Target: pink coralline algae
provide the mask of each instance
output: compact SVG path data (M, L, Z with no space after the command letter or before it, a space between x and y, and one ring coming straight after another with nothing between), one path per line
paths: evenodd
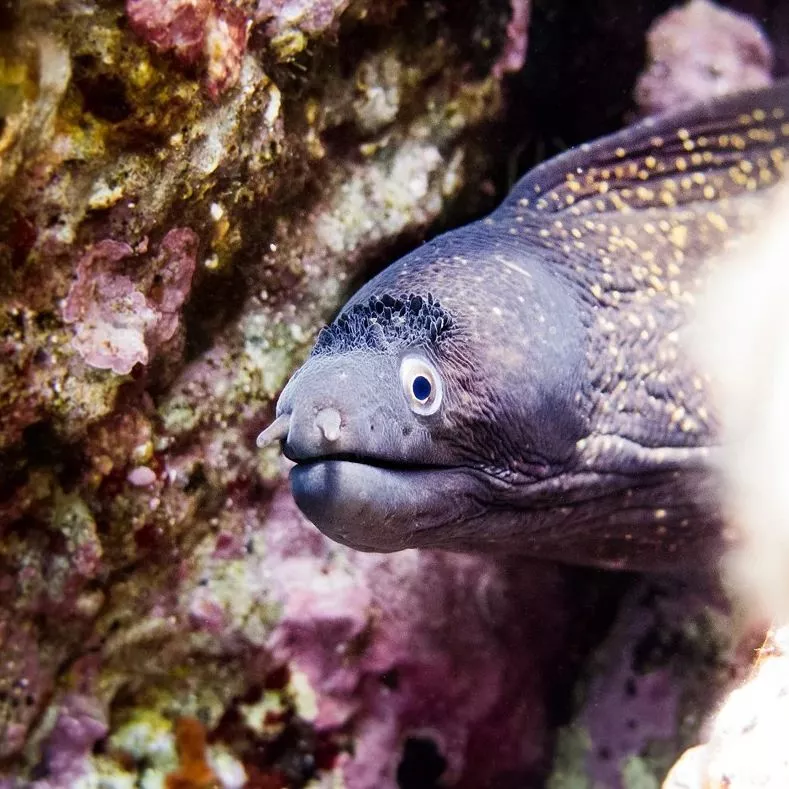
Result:
M172 54L183 64L188 66L201 65L205 68L205 83L209 94L216 97L237 83L242 57L246 49L251 21L245 12L250 10L250 3L219 0L127 0L126 9L132 28L159 51Z
M105 712L95 698L73 694L64 699L60 707L57 719L51 732L48 737L43 761L48 777L32 782L33 789L62 789L68 786L73 786L84 776L86 759L90 754L94 745L105 737L108 731L108 725L105 718Z
M75 324L74 347L88 364L99 369L108 369L118 374L128 374L137 363L147 364L153 351L174 337L179 324L180 310L188 294L194 272L197 243L197 236L189 229L175 229L168 232L160 246L159 253L148 268L127 265L125 274L123 264L134 258L136 263L135 250L128 244L107 239L96 244L83 255L77 266L77 278L70 290L63 308L63 318L67 323Z
M750 17L733 12L709 0L691 0L687 4L672 10L656 20L648 32L649 66L636 83L635 100L643 114L653 114L700 100L743 89L760 87L770 83L773 60L772 50L768 40L758 24Z
M149 300L158 314L158 318L154 326L154 342L161 344L172 339L178 327L180 318L180 310L188 296L195 269L198 238L191 230L184 228L170 230L161 241L158 256L154 259L153 278L148 290Z
M304 36L315 36L331 28L350 4L349 0L232 0L126 0L126 10L132 29L159 52L171 54L184 66L199 67L203 73L206 90L214 99L237 84L252 27L259 25L269 39L294 39L285 42L279 51L285 58L304 49ZM524 0L513 3L513 18L520 20L524 15L517 10Z
M605 646L613 658L607 670L596 675L591 683L582 722L592 741L594 747L587 757L587 768L591 776L609 789L616 789L623 785L622 773L627 759L647 752L650 742L671 739L676 734L680 688L675 677L677 666L672 664L672 646L660 647L659 639L667 632L662 620L684 622L686 614L681 607L689 603L688 599L665 598L653 588L641 587L623 606L616 625ZM649 656L650 645L658 657Z
M136 287L129 277L115 273L98 271L99 266L112 266L134 254L129 244L106 240L95 245L79 262L77 279L70 291L63 310L64 321L77 324L73 345L89 365L121 374L128 374L135 364L148 362L148 350L143 337L155 321L155 314L147 305L145 297Z
M511 0L511 16L506 29L506 42L503 50L493 68L493 73L500 78L505 74L519 71L523 66L525 62L528 40L528 30L531 8L531 0Z
M133 29L148 40L152 45L161 51L170 51L180 60L187 64L194 64L203 54L206 24L214 6L213 0L162 0L158 2L148 2L144 0L128 0L126 10Z
M41 662L37 641L38 634L33 626L21 626L14 621L14 615L7 607L6 584L0 581L0 589L3 593L3 606L0 615L0 653L4 664L13 666L14 672L4 671L0 679L0 759L13 754L24 745L28 731L36 717L37 702L52 690L52 682Z
M311 700L300 713L322 737L346 731L354 735L353 753L341 753L337 766L348 789L396 789L397 774L412 747L432 750L446 780L461 788L499 785L504 776L536 776L545 766L548 733L546 706L567 641L568 621L562 575L553 566L520 563L516 572L491 559L431 552L408 551L386 556L359 553L332 545L301 517L285 489L276 496L266 526L266 552L240 552L246 566L244 590L254 597L262 579L267 579L267 596L281 608L281 617L265 642L274 665L287 664ZM194 627L239 643L243 633L235 632L224 611L240 599L236 593L224 601L220 585L198 585L183 599ZM210 567L221 555L214 550L197 571L199 577L216 577ZM232 536L218 536L217 549L224 556Z
M296 28L307 34L313 35L322 32L330 27L350 4L350 0L259 0L256 11L256 21L267 23L266 30L271 35L277 35Z
M582 705L572 725L562 732L550 787L589 786L619 789L634 786L657 786L671 766L672 756L685 746L701 711L711 709L733 677L742 670L742 650L734 649L728 633L727 607L714 592L658 577L640 579L626 595L608 635L588 665L589 678L582 695Z

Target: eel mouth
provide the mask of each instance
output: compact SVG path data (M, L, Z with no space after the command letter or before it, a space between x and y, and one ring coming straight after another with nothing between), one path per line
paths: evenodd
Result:
M432 471L451 470L456 467L444 464L416 463L395 460L377 456L351 452L328 453L304 457L296 454L289 450L286 443L283 447L284 455L299 466L307 466L319 463L330 462L345 462L387 470L394 472L425 471Z
M336 409L328 407L319 410L313 423L297 422L302 429L294 431L291 411L284 411L257 437L258 448L279 441L285 456L296 464L290 471L291 490L297 506L308 519L330 539L360 550L386 552L421 546L434 542L448 522L463 522L469 508L478 509L472 497L483 495L484 485L473 468L409 461L380 454L340 451L340 416Z
M449 520L462 520L469 492L479 484L468 469L440 466L416 466L372 458L342 455L300 459L290 472L291 490L298 507L307 518L329 538L358 550L384 552L395 551L424 544L429 534Z

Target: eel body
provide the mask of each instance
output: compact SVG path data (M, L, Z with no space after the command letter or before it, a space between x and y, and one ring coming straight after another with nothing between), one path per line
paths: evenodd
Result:
M592 565L638 569L672 568L712 560L722 546L715 464L718 430L707 378L685 353L683 340L699 292L729 246L746 242L783 174L789 143L789 82L720 99L644 122L561 155L523 176L499 208L482 220L440 236L390 265L352 297L332 324L321 331L311 355L282 391L274 424L260 435L260 445L280 438L285 454L296 463L289 476L297 505L316 526L333 539L361 550L388 551L417 547L524 554Z

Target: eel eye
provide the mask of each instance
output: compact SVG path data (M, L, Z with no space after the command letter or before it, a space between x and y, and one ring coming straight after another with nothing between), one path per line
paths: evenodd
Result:
M434 365L422 357L410 355L403 358L400 368L400 377L404 392L410 408L414 413L425 416L433 415L440 407L443 395L443 387L440 375Z

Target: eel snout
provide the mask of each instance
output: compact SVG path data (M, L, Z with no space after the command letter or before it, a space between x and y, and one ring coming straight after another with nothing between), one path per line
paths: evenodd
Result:
M283 413L270 425L259 434L256 440L256 444L258 448L263 448L275 442L287 438L290 429L291 413Z
M341 416L338 410L332 407L325 407L318 411L315 417L314 424L327 442L334 443L340 438Z
M323 443L333 444L340 439L342 418L340 412L335 408L330 406L319 409L314 417L312 434ZM277 417L274 422L258 435L256 442L258 448L263 448L277 441L287 439L290 433L292 421L292 413L286 412Z

